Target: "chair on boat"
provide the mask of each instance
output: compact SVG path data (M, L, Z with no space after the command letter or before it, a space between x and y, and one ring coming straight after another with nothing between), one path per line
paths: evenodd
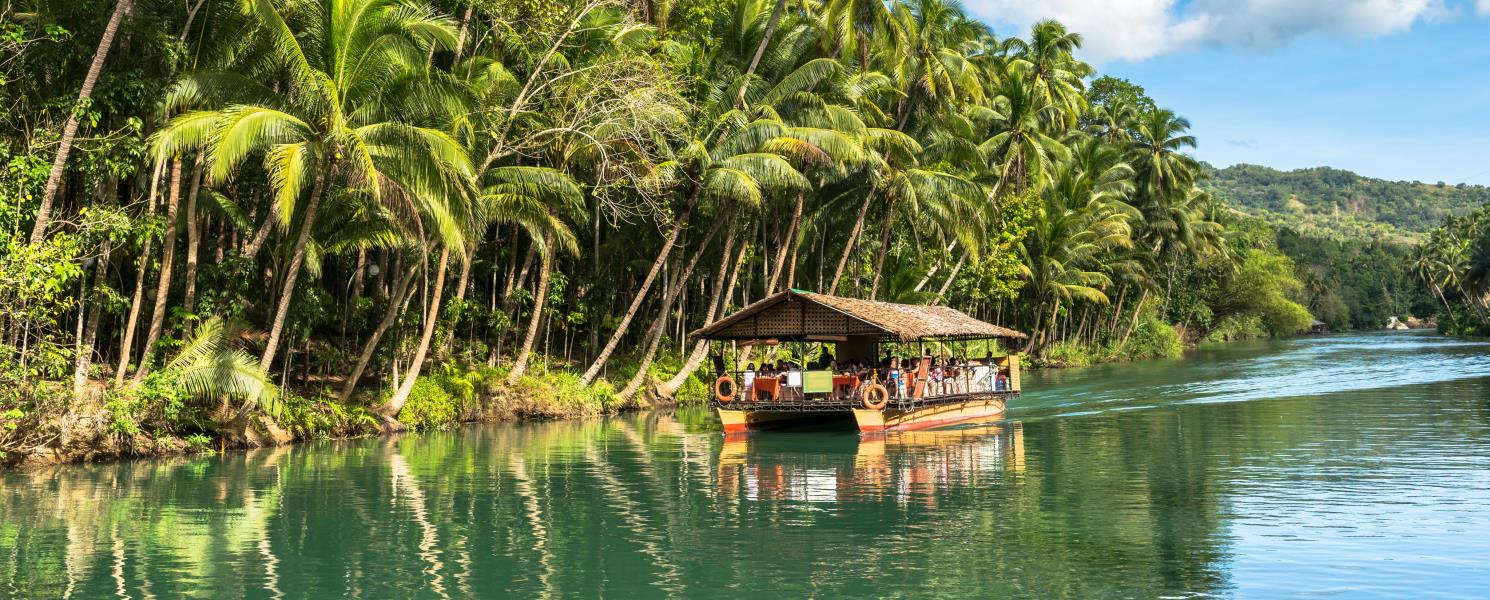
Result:
M919 363L915 369L910 375L909 380L911 387L909 396L914 399L924 398L929 377L929 370L931 361L931 357L927 356L920 357Z

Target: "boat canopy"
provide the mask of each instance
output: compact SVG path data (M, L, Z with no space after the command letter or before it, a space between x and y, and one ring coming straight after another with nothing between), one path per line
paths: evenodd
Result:
M1026 334L976 319L950 307L899 304L834 296L792 289L769 296L690 334L690 338L714 340L765 340L843 342L848 338L873 336L883 342L906 342L926 340L1028 339Z

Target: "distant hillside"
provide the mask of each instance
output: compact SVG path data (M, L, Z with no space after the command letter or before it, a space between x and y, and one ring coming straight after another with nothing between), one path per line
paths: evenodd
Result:
M1409 242L1441 224L1449 215L1462 215L1490 201L1490 188L1477 185L1389 181L1364 177L1351 172L1327 167L1282 171L1255 165L1240 164L1222 169L1205 166L1209 178L1201 186L1235 208L1260 217L1275 225L1286 226L1306 235L1339 240L1381 240Z

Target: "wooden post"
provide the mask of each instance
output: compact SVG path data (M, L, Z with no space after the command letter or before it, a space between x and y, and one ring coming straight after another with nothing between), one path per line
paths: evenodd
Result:
M1015 392L1019 392L1021 388L1020 385L1020 357L1017 354L1008 356L1009 361L1010 377L1009 375L1010 389Z

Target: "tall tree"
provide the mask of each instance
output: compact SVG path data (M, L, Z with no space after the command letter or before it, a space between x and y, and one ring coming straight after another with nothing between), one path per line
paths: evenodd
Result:
M54 201L59 188L78 128L78 113L86 107L121 24L133 8L134 0L117 0L115 7L103 32L81 88L77 102L71 109L65 122L57 150L42 195L40 204L30 237L30 244L39 244L45 237Z

